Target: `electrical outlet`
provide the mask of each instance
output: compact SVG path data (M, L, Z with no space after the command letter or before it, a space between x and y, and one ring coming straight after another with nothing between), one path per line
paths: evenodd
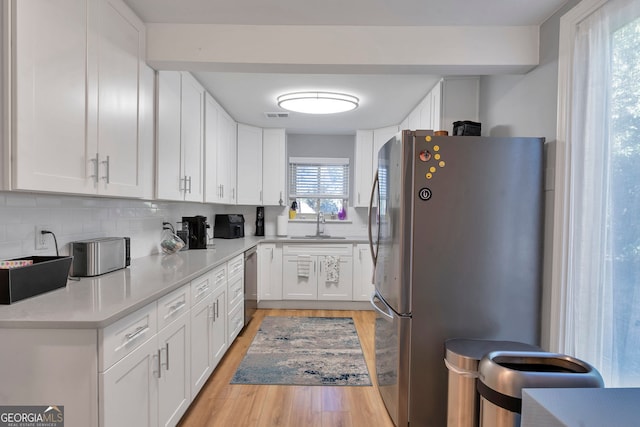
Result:
M45 250L49 248L49 242L52 237L48 234L41 234L42 230L50 230L50 227L46 225L37 225L35 228L35 250Z

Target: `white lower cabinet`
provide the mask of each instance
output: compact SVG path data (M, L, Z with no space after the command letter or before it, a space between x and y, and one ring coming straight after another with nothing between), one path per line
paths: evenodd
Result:
M211 319L212 317L212 352L211 350L213 370L218 365L225 353L230 343L227 339L226 331L227 329L227 316L225 316L226 308L227 289L224 286L213 293L211 298L212 302Z
M192 300L196 303L192 306L191 315L191 395L193 399L201 389L227 350L226 321L226 283L213 290L215 283L215 273L210 273L202 280L192 282Z
M160 331L139 347L100 374L100 401L101 427L130 425L143 426L175 426L186 411L191 401L190 378L190 323L188 299L188 286L184 286L157 301L157 310L143 312L141 317L137 312L123 319L122 324L128 332L121 334L120 343L114 350L134 346L138 337L142 337L148 326L140 321L157 312ZM116 344L119 340L109 340L112 331L119 333L118 325L114 328L105 328L103 350L109 350L110 346Z
M308 272L301 274L298 273L298 260L306 255L297 256L295 255L283 255L283 299L304 300L316 300L318 295L318 284L317 273L318 269L317 265L318 263L317 256L309 256Z
M58 400L69 412L65 418L69 427L112 427L133 426L137 427L176 426L225 353L229 344L244 326L244 256L239 256L103 328L91 329L60 329L0 328L0 341L12 343L0 349L0 359L7 362L0 365L0 404L39 404ZM47 354L46 358L24 358L25 354ZM228 295L232 295L233 307L227 304Z
M158 383L159 363L157 348L157 339L154 337L125 357L105 372L100 374L100 411L100 426L158 426Z
M158 376L158 411L159 415L158 426L175 426L188 408L191 401L190 378L190 319L188 315L183 315L158 333L158 357L159 361Z
M230 343L237 337L239 333L242 329L244 325L244 304L238 304L229 312L228 319L228 338Z
M318 300L352 300L353 294L353 261L351 256L341 256L334 261L337 263L337 276L329 277L329 263L326 256L320 256L318 259L319 272L318 279Z
M228 342L231 343L237 336L244 326L244 255L240 255L227 262L227 320L228 318L227 330Z
M353 261L354 266L353 271L353 301L368 301L370 298L374 290L373 279L373 262L369 245L367 244L356 244L354 247Z
M282 300L336 300L351 301L353 294L353 273L352 244L319 244L315 245L301 244L283 245L282 281L283 285L283 291ZM329 278L329 257L334 257L336 271L333 276Z
M186 411L191 401L191 394L189 386L189 339L189 317L184 315L100 375L100 409L101 419L100 426L175 426Z
M282 245L270 243L263 243L258 246L258 296L259 300L282 300L283 292L283 272Z
M211 316L211 294L202 301L192 307L190 315L191 319L191 385L190 383L192 397L198 393L213 371L212 356L211 352L213 335L213 330Z

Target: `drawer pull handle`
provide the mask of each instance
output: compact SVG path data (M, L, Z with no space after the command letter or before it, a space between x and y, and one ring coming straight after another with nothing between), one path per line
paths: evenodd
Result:
M198 299L200 298L209 291L209 286L207 285L199 288L198 287L198 292L196 295L196 299Z
M133 341L142 335L149 330L149 325L144 325L146 326L141 326L137 327L134 331L125 335L126 341L121 345L115 349L116 352L121 350L128 345Z
M183 301L180 302L172 306L171 305L169 312L164 316L164 320L165 320L172 316L183 308L185 307L186 303Z

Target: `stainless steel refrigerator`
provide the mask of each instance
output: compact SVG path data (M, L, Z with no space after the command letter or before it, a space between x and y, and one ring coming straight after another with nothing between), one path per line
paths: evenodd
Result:
M539 345L542 267L543 209L543 138L496 138L465 136L435 137L432 131L405 131L391 139L379 150L377 178L372 191L369 232L374 264L375 293L370 301L377 312L375 330L376 375L380 391L388 411L396 426L427 427L442 427L446 425L447 395L447 370L444 364L444 341L451 338L467 338L516 341Z

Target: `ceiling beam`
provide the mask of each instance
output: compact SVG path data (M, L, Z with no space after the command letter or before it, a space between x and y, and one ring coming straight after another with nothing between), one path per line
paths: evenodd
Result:
M159 24L147 23L147 62L157 69L203 71L277 72L302 73L393 73L413 73L447 75L474 75L516 73L525 73L539 64L539 26L472 26L392 27L371 26L221 25L197 24Z

